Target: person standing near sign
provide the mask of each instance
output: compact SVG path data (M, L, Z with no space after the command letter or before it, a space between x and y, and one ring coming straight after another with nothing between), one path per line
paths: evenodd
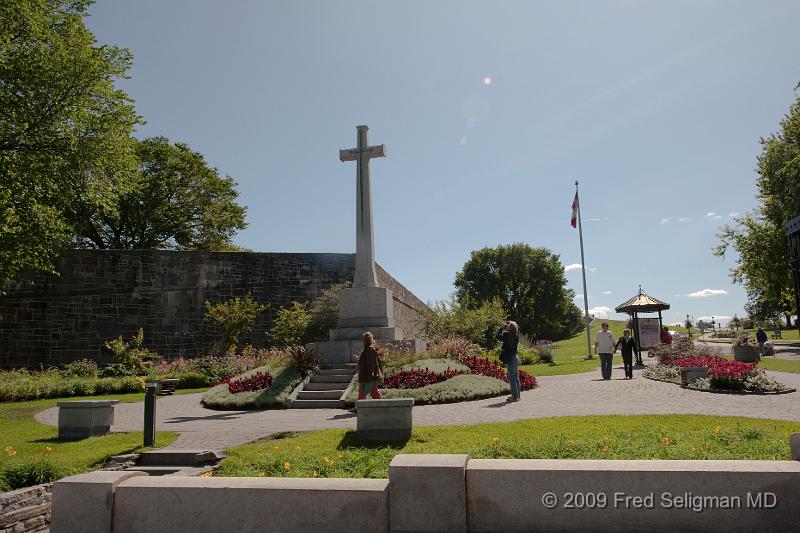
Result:
M613 334L608 330L609 326L607 322L603 322L601 326L602 330L597 333L595 339L595 352L599 355L601 364L601 374L604 380L611 380L613 354L616 350L616 340Z
M615 350L621 347L621 354L622 356L626 379L633 379L633 374L632 370L633 362L633 352L635 348L635 342L631 334L630 329L625 329L622 338L621 336L615 345Z

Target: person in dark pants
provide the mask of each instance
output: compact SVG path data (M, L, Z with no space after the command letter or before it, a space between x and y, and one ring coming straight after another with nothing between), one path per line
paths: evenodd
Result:
M601 364L601 373L604 380L610 380L611 378L613 353L616 351L615 344L616 340L613 334L609 330L609 324L605 322L601 324L602 330L597 333L595 339L595 352L599 355Z
M759 327L756 333L756 339L758 343L759 349L759 354L764 356L764 344L768 339L766 332L760 327Z
M625 329L623 333L623 337L620 337L615 346L615 350L621 348L621 351L626 379L633 379L633 374L632 370L633 364L633 352L635 348L635 342L629 329Z
M508 379L511 390L511 396L505 401L510 402L518 402L520 399L520 387L518 369L520 362L517 351L519 340L518 324L513 321L507 321L500 329L495 337L502 342L500 359L507 366Z

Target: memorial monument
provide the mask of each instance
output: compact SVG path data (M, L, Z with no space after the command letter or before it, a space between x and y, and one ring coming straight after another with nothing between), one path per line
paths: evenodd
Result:
M370 159L387 156L385 144L369 146L367 138L368 125L358 125L357 130L357 148L339 150L339 161L356 161L356 251L355 270L353 286L341 292L338 309L339 315L337 328L330 331L329 342L313 343L306 347L315 351L323 363L351 362L352 355L360 353L362 346L362 333L370 331L381 346L388 344L400 349L406 349L421 353L425 348L425 342L418 339L404 339L402 329L395 326L393 294L391 290L378 286L375 264L373 221L371 204Z

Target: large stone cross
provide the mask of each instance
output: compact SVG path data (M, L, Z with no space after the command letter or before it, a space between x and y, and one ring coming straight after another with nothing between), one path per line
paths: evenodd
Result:
M378 287L375 266L374 239L372 224L372 219L369 160L373 158L386 156L385 144L369 146L367 139L368 126L360 124L357 128L357 147L352 149L339 150L339 157L342 162L355 160L357 164L357 203L356 216L357 220L356 265L353 287Z

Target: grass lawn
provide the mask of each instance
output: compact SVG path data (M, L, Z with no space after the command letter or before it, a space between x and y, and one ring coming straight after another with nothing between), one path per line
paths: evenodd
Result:
M387 478L390 460L398 453L467 453L474 458L562 458L585 459L714 459L790 460L789 435L800 430L800 423L772 420L692 415L639 415L629 416L556 417L513 422L458 426L414 427L410 441L380 445L363 445L358 442L354 430L328 430L282 435L229 449L215 476L344 477L355 478Z
M524 365L519 368L535 376L564 375L592 371L600 367L599 358L594 352L594 336L601 328L602 320L595 319L590 326L590 334L594 359L586 361L587 349L586 332L581 332L568 339L554 343L553 354L555 365L543 364ZM606 320L609 324L609 330L617 337L621 337L627 322L618 320ZM620 365L622 359L617 356Z
M118 399L125 402L143 401L144 393L123 394L62 399L47 399L23 402L0 403L0 490L35 484L23 480L39 475L59 477L89 470L102 466L110 455L142 451L143 432L121 433L70 441L58 441L57 436L58 428L38 423L33 417L37 412L55 406L59 401L85 399ZM176 438L177 434L172 432L158 432L157 437L157 447L166 446ZM37 468L20 470L21 466L32 463L40 464ZM197 391L180 391L184 393Z

